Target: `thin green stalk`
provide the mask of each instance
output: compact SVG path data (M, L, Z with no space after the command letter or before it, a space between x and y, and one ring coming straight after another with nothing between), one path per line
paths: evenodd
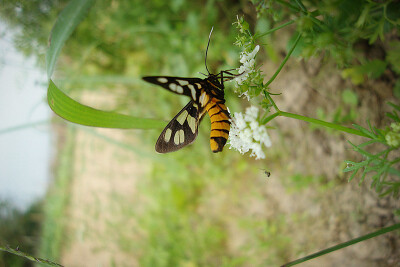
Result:
M266 97L274 107L276 111L277 112L269 116L261 121L261 124L266 124L270 121L278 116L282 116L296 119L316 124L326 127L345 132L365 137L369 137L369 136L358 130L333 123L328 122L317 119L304 116L288 112L281 111L277 106L267 91L263 91L265 97Z
M304 116L288 112L279 111L279 116L282 116L296 119L316 124L333 129L364 137L369 137L369 136L358 130L351 128L328 122L317 119Z
M392 161L391 160L391 165L395 164L399 162L400 162L400 158L398 158L396 159Z
M270 121L278 116L279 116L279 112L277 112L269 116L262 120L261 124L264 125L268 123Z
M304 15L309 17L316 25L322 29L329 30L323 22L310 14L305 8L303 4L303 6L305 10L303 10L303 9L293 5L289 3L282 0L277 0L277 2L294 10L297 12L301 12ZM301 4L302 6L302 3L300 3Z
M269 93L265 90L263 91L265 98L266 96L266 100L267 98L273 106L277 112L280 112L280 110L277 106L275 102L273 100ZM268 122L263 123L265 124Z
M0 251L4 251L18 256L22 257L34 262L42 263L46 264L50 266L60 266L62 267L62 265L55 262L50 261L50 260L39 258L33 256L23 252L18 249L14 249L8 246L0 246Z
M295 42L291 48L289 52L284 59L278 69L270 79L265 85L263 85L264 88L268 87L274 80L282 69L286 62L287 62L291 55L298 43L301 38L301 35L300 32L295 41Z
M38 126L48 124L50 123L50 120L41 120L43 121L38 121L24 124L16 126L3 129L0 130L0 134L8 133L11 132L21 130Z
M260 124L266 124L270 121L278 116L282 116L296 119L320 125L326 127L345 132L365 137L369 137L369 136L358 130L351 128L350 128L333 123L328 122L317 119L304 116L288 112L281 111L277 106L267 91L263 92L265 96L275 108L276 112L262 120Z
M277 2L290 8L296 11L300 11L301 10L297 7L293 5L292 4L282 0L277 0Z
M267 32L264 33L257 36L258 37L262 37L272 33L273 32L274 32L291 24L295 22L295 20L291 20L279 26L267 31Z
M397 224L383 228L379 230L365 235L351 240L337 245L302 258L296 260L282 265L282 267L292 266L309 260L314 258L319 257L325 254L338 250L365 240L390 232L395 230L400 229L400 223Z
M307 10L304 5L300 0L295 0L297 4L303 12L307 13Z

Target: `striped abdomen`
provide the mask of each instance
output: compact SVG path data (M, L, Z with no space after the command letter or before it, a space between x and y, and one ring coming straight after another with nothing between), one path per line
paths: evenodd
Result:
M211 149L214 153L222 151L224 146L226 143L229 136L230 126L230 117L229 113L225 104L218 100L214 98L209 101L205 107L205 109L208 113L210 117L211 122L211 126L210 143Z

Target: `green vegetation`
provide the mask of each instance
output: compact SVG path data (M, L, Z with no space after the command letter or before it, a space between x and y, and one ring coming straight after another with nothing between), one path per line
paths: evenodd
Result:
M394 111L387 116L395 122L390 127L379 125L382 129L369 125L368 129L357 125L353 128L341 125L360 119L357 110L360 97L354 90L340 88L340 102L335 110L326 111L316 103L317 119L279 110L269 87L293 55L305 59L315 56L321 57L323 62L333 62L341 71L342 77L350 80L355 85L361 85L368 79L381 79L388 72L399 75L399 40L391 40L388 46L376 44L395 34L399 26L399 15L392 11L399 6L395 1L382 2L333 0L329 1L276 1L254 1L257 12L248 18L238 17L236 23L239 33L231 25L242 6L235 2L219 1L172 1L136 1L134 6L128 2L96 1L88 12L80 13L73 25L84 19L75 30L69 28L54 49L49 51L51 60L47 71L58 87L78 101L83 91L89 88L99 93L106 88L116 95L111 111L139 118L150 118L165 120L171 119L188 100L142 82L139 77L146 75L198 76L197 72L204 72L204 52L210 27L215 26L209 53L208 63L212 72L238 67L239 51L234 42L248 54L276 36L278 32L289 27L297 27L289 39L283 61L268 81L258 65L239 88L227 83L226 98L231 111L242 111L242 104L233 92L249 96L252 104L262 106L266 112L259 119L260 124L266 124L278 117L293 118L313 123L319 126L369 138L367 142L351 146L364 157L362 161L346 161L352 180L359 170L363 171L361 181L372 171L372 185L379 194L399 197L398 158L390 158L400 145L398 106L392 105ZM277 172L286 175L286 193L290 196L303 193L313 187L312 201L324 198L336 183L326 177L309 173L286 174L291 168L283 164L286 154L278 149L270 151L268 160L258 163L247 159L226 147L223 154L211 154L209 147L209 119L205 118L199 130L199 136L195 143L181 151L164 157L155 156L148 177L139 181L137 203L114 198L121 210L121 225L109 225L111 233L119 238L118 249L131 255L143 266L264 266L281 264L308 251L321 249L316 238L306 250L295 238L296 226L309 225L314 219L313 215L295 210L290 214L269 214L280 202L270 204L265 188ZM55 184L48 196L45 204L41 246L38 254L44 258L60 260L60 252L70 244L66 237L68 200L73 168L74 128L67 129L67 138L59 155ZM34 40L42 49L46 46L42 31L37 36L31 26L49 30L57 14L68 1L59 1L56 5L50 4L33 15L32 24L23 26L22 37L26 40ZM159 134L158 130L138 133L124 144L108 141L131 150L144 147L151 147ZM20 19L32 13L30 4L21 2L17 16L15 6L9 2L1 12L15 26L21 25ZM279 62L278 50L266 45L265 51L274 62ZM385 148L380 151L369 152L363 148L377 142ZM364 56L368 51L359 47L386 49L384 54L378 53ZM267 167L273 176L267 179L259 169ZM27 54L40 53L41 49L33 50L22 47ZM137 225L123 225L134 217ZM135 137L142 141L131 149L130 144L135 143ZM58 64L54 65L65 40ZM266 164L280 165L276 171ZM132 240L126 229L138 237ZM144 128L158 128L147 123ZM43 11L47 16L36 19ZM53 100L50 96L49 103L54 109ZM56 75L51 76L56 65ZM105 126L94 123L89 125ZM83 116L77 119L89 119Z
M43 214L46 219L43 221L40 247L38 251L38 255L45 255L44 258L51 259L57 262L60 258L60 254L66 238L66 232L67 222L66 215L70 194L69 189L73 178L72 174L74 157L73 156L75 136L75 131L74 127L68 127L65 135L66 139L59 152L57 167L55 171L55 184L50 189L46 198L46 201L43 207Z
M36 244L38 243L39 235L40 234L38 230L40 225L41 203L34 203L26 212L22 212L11 206L9 203L2 201L0 204L0 250L12 250L12 249L24 251L28 253L34 253ZM23 258L7 253L0 253L0 266L13 266L18 267L26 266Z

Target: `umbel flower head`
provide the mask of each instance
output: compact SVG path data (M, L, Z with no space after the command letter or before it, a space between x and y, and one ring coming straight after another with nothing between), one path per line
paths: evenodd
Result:
M387 144L393 147L399 147L400 145L400 123L391 123L391 126L390 126L392 130L388 132L385 136L385 137Z
M240 57L240 63L242 64L238 69L238 73L242 74L235 78L236 84L237 87L243 84L243 81L247 80L249 76L249 74L255 71L255 59L254 59L256 55L259 50L259 45L257 45L254 49L254 50L250 52L242 51Z
M263 88L263 81L264 77L261 73L260 68L256 66L256 57L260 49L260 45L256 45L256 38L250 32L248 23L241 17L238 16L236 22L234 23L239 31L235 44L243 49L239 56L240 66L237 70L240 75L239 75L234 79L235 83L235 91L241 96L245 96L249 101L251 97L256 97L260 93Z
M243 154L251 150L250 156L254 156L257 159L264 159L265 155L262 149L262 145L269 147L271 146L271 142L265 126L266 125L260 125L257 120L258 114L258 108L253 106L247 108L245 114L239 113L234 113L232 120L231 119L232 123L229 135L229 139L230 149L232 148L238 150L242 154Z

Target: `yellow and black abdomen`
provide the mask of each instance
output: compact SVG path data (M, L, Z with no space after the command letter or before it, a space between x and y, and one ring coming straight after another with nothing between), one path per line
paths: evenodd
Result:
M230 126L231 122L230 121L230 117L229 113L225 104L218 100L214 98L207 103L205 108L210 116L211 124L210 144L212 152L216 153L217 152L222 152L223 148L226 143L229 136Z

